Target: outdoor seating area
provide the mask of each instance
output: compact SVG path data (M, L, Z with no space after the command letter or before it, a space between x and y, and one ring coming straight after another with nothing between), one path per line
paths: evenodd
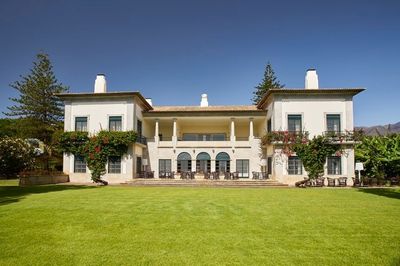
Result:
M307 177L304 177L304 180L296 182L295 185L297 187L324 187L325 185L325 177L320 177L316 179L311 179ZM335 178L327 177L327 186L330 187L346 187L347 185L347 177L343 177Z
M137 176L139 178L154 178L154 171L142 171L138 173Z
M362 177L361 180L357 177L355 178L353 178L353 186L356 187L368 187L387 186L397 186L399 185L400 177L382 178L376 178Z
M257 172L253 171L252 174L253 179L260 180L264 180L269 178L268 175L268 173L266 172Z
M175 172L171 171L160 171L159 174L159 178L168 179L174 179L175 177Z

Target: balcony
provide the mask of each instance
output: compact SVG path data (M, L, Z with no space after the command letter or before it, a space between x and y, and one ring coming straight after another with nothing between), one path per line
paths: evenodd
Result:
M356 131L326 131L322 134L326 137L332 142L337 143L344 143L342 144L353 143L359 141L360 141L363 135L363 132L359 130L354 130Z
M143 145L147 145L147 141L146 137L145 137L141 135L139 136L137 136L136 141L136 143L143 144Z

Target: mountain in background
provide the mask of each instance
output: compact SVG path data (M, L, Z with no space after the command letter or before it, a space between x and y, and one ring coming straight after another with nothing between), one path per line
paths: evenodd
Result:
M380 125L368 127L356 127L356 129L362 129L366 135L374 136L385 135L396 133L400 133L400 122L396 122L398 123L385 125Z

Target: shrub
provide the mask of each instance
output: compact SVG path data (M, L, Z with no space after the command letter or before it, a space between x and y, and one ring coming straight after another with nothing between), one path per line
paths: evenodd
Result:
M13 177L17 176L20 172L33 166L35 154L35 150L29 143L22 139L16 138L5 137L0 139L0 175L7 177Z

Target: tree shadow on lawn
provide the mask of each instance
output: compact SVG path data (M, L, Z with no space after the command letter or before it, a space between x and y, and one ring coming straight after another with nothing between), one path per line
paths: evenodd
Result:
M25 198L25 196L32 194L39 194L52 192L56 192L68 190L90 189L97 188L92 186L76 185L40 185L36 186L27 187L13 186L0 186L0 206L8 204L15 203Z
M359 188L358 191L361 192L369 194L373 194L379 196L387 197L389 198L400 199L400 189L386 188Z

